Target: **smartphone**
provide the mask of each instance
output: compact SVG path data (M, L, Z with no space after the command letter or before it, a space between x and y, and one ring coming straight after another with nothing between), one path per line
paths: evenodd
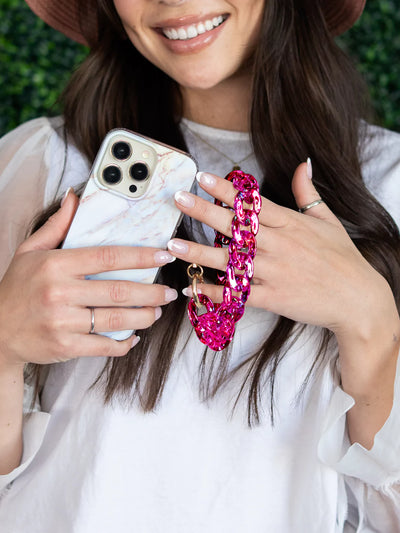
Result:
M63 248L74 248L95 246L116 245L166 248L168 242L175 234L182 217L180 210L174 204L174 194L179 190L191 191L194 183L198 165L189 154L125 129L116 129L109 132L103 141L95 160L73 221L63 244ZM120 270L87 276L88 279L107 280L111 279L150 283L155 281L159 271L159 267L147 269ZM101 333L117 340L127 339L135 330Z

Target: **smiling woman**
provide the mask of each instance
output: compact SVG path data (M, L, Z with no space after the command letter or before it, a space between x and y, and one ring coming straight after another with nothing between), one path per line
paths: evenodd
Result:
M0 475L0 524L14 533L154 532L231 533L275 531L293 533L396 531L400 528L400 445L396 436L400 421L398 362L400 336L399 135L367 125L364 119L364 86L332 38L355 23L364 8L364 0L102 0L80 1L29 0L29 4L48 23L91 49L88 58L73 75L63 96L63 117L27 122L0 141L0 207L3 219L0 235L2 279L0 283ZM70 187L80 190L105 135L112 128L126 128L193 155L200 169L193 191L177 191L174 205L185 215L167 250L137 246L59 249L77 209L78 199ZM232 316L239 300L247 306L227 350L212 352L199 341L186 318L187 296L193 310L196 289L212 314L228 290L215 280L222 270L238 287L228 303ZM163 266L156 284L143 284L119 279L118 271L153 268ZM259 186L262 197L257 222L245 195L246 183ZM257 242L238 249L238 226L252 222ZM190 263L204 266L204 277L193 290L185 271ZM241 188L223 177L234 165L257 177L258 184L241 172ZM126 340L116 341L97 332L141 329ZM88 273L117 270L113 281L86 279ZM26 403L37 400L32 413L23 418L24 378ZM29 238L23 237L31 216L40 211ZM246 286L245 267L253 280Z

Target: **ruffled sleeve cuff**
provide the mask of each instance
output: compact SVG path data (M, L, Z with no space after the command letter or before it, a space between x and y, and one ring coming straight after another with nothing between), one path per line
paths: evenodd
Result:
M390 414L384 425L376 435L372 449L368 450L358 443L351 445L348 437L346 423L346 413L352 408L355 403L354 399L339 387L335 389L327 414L327 422L318 447L318 453L320 460L343 475L357 478L363 482L378 488L386 488L395 483L399 483L400 479L400 357L397 364L393 407Z
M41 446L45 435L50 416L48 413L40 412L34 412L31 414L24 417L23 440L23 454L20 465L7 475L0 475L0 496L5 493L12 482L27 468L34 458Z

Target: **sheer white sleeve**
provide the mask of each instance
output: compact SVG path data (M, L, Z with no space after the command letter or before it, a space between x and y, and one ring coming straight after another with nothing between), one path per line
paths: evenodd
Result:
M344 483L340 489L342 499L348 500L348 518L355 524L357 533L384 532L391 532L400 531L400 441L399 437L400 419L400 363L398 361L395 384L395 392L393 406L389 417L384 425L375 437L374 444L370 451L357 443L350 445L346 427L346 414L354 404L354 399L337 386L331 401L326 421L325 430L319 443L319 456L322 461L333 468L343 476Z
M23 124L0 139L0 211L3 222L0 226L0 280L6 270L17 248L26 237L32 221L36 215L63 193L69 186L76 187L87 179L89 172L88 160L70 143L65 143L62 117L55 118L39 118ZM49 414L42 412L38 398L34 398L34 409L31 413L33 388L25 384L24 400L23 455L20 466L6 476L0 476L0 493L6 491L11 482L25 470L34 458L42 443L50 416Z
M33 217L43 208L44 192L48 174L48 165L46 148L55 132L52 124L47 118L40 118L24 124L3 137L0 141L0 212L3 220L0 226L0 278L3 276L18 246L25 238ZM7 475L0 476L0 494L4 493L12 481L26 469L41 446L49 419L49 415L40 411L40 406L36 398L33 414L28 414L33 392L31 387L25 384L24 399L23 455L20 465Z
M43 207L45 188L49 170L48 152L46 150L51 138L55 133L51 122L45 118L40 118L24 124L3 137L0 141L0 210L3 222L0 226L0 279L4 273L19 244L25 239L28 228L33 218Z

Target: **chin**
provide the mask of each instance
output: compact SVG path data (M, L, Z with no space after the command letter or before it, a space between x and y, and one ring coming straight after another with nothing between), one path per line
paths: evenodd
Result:
M225 77L220 74L216 73L212 73L208 71L207 73L203 73L196 72L190 73L186 72L181 75L174 73L171 77L182 87L189 89L193 89L206 90L211 89L219 85L225 78Z

